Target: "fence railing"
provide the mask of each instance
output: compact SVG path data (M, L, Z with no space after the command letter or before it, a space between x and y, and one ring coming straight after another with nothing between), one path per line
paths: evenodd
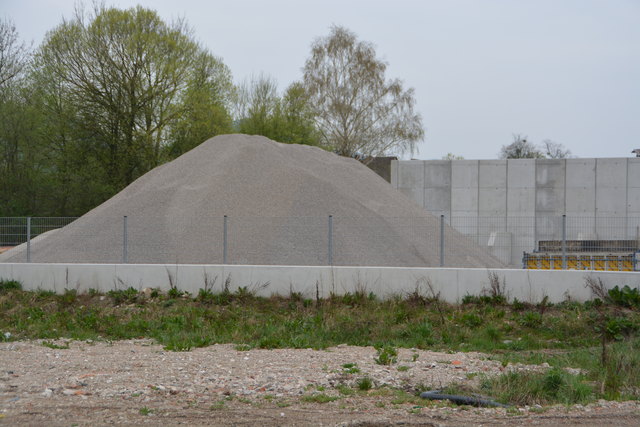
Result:
M465 267L465 253L487 253L510 268L640 270L640 217L593 217L571 216L499 217L455 216L432 218L386 218L314 217L276 218L230 216L202 218L197 221L172 219L167 229L167 218L117 217L88 229L81 226L67 237L61 252L75 250L79 262L126 263L165 263L169 260L181 263L268 264L312 265L387 265ZM65 217L0 218L0 246L26 245L20 256L12 257L12 262L39 262L44 258L44 244L34 238L46 232L71 224L77 218ZM193 232L206 237L205 243L198 243L182 236L194 236ZM99 259L82 258L91 249L101 254ZM382 256L373 259L365 255L369 249Z
M78 218L76 217L0 217L0 247L15 246L25 243L43 233L66 226Z

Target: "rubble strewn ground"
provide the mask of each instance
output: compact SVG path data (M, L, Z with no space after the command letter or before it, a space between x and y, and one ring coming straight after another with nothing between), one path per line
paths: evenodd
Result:
M421 350L399 349L397 363L387 366L377 364L375 348L342 345L325 350L299 349L247 350L228 344L198 348L188 352L170 352L149 340L104 342L58 341L36 341L0 342L0 425L66 425L107 424L130 425L146 424L183 425L436 425L448 426L467 425L602 425L637 426L640 419L640 402L617 402L601 401L587 405L508 408L473 408L426 401L414 395L416 390L475 382L484 375L496 375L508 370L539 370L546 366L518 365L505 366L481 353L439 353ZM359 390L363 378L371 379L371 390Z

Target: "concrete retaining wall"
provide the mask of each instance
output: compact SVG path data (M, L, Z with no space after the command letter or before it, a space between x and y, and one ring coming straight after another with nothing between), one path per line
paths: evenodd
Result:
M486 245L487 235L504 232L510 240L511 251L506 245L499 248L502 253L494 252L502 261L514 267L521 265L523 251L532 252L539 240L558 240L562 214L566 214L570 222L568 226L569 239L640 239L640 158L594 158L590 159L548 159L391 161L391 185L436 216L443 215L452 226L464 234L475 237L477 244Z
M243 286L265 296L273 294L288 295L293 291L300 292L308 298L314 298L317 290L323 298L333 292L339 294L358 291L372 292L381 298L412 292L418 288L424 295L428 295L428 282L432 285L445 301L457 303L466 295L479 295L489 287L489 270L483 269L366 267L269 266L212 265L60 264L16 264L0 263L0 280L19 280L27 290L44 289L60 293L67 289L74 289L83 292L94 289L104 292L117 289L154 287L166 291L172 284L181 290L195 294L208 283L214 281L213 292L220 292L225 281L229 279L231 292ZM560 302L569 298L580 301L590 299L590 293L585 287L586 277L600 278L607 287L628 285L633 288L640 287L640 273L589 271L554 271L505 269L492 271L505 281L509 298L535 303L547 296L551 302Z
M592 158L588 159L520 159L498 160L416 160L391 162L391 185L434 214L487 216L492 215L510 216L559 215L594 217L620 217L640 216L640 158Z

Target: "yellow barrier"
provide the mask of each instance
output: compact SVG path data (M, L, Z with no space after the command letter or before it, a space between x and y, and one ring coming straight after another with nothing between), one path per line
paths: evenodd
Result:
M634 271L634 259L632 255L566 255L566 265L568 270L587 270L610 271ZM526 269L557 270L562 269L562 256L555 254L525 254L523 261Z

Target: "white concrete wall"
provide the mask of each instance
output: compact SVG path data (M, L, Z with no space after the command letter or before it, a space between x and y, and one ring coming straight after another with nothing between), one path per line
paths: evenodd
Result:
M521 266L522 251L533 251L538 240L558 240L562 214L566 214L570 221L567 239L630 239L640 237L640 158L600 158L596 159L546 159L466 160L392 161L391 185L435 215L445 215L453 227L481 245L486 245L492 233L499 235L503 245L487 248L513 268Z
M94 289L104 292L117 289L154 287L166 291L172 284L181 290L190 292L194 295L205 286L205 280L215 280L213 291L220 292L226 279L230 279L230 290L234 291L242 286L265 296L273 294L288 295L291 291L300 292L308 298L315 298L317 286L321 296L326 297L332 292L339 294L361 290L374 293L381 298L413 292L417 286L423 294L427 294L427 283L431 283L444 300L454 303L460 302L465 295L479 295L489 287L488 269L425 268L282 266L202 265L66 264L16 264L0 263L0 280L19 280L27 290L50 290L60 293L67 289L74 289L83 292ZM607 287L627 285L633 288L640 287L640 273L524 270L520 269L492 270L505 282L508 298L535 303L548 295L550 302L560 302L569 298L579 301L590 299L589 291L585 287L585 279L590 276L601 279Z

